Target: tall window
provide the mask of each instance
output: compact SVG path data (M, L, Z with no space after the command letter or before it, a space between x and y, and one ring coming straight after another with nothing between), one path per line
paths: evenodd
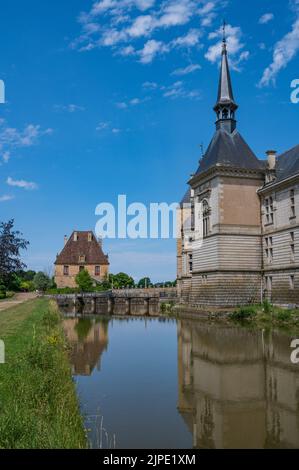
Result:
M290 250L291 258L291 262L294 262L295 260L295 236L294 232L290 232Z
M68 276L69 274L69 266L64 266L64 271L63 269L64 276Z
M100 266L95 266L95 276L100 276L101 270L100 271Z
M271 236L265 238L265 250L266 260L268 264L271 264L273 261L273 239Z
M203 236L204 238L208 236L209 232L210 218L210 214L209 205L207 201L205 199L202 204L203 214Z
M293 290L294 290L295 284L295 277L294 275L290 275L289 278L290 289Z
M274 220L274 211L273 202L273 198L272 196L270 197L265 199L265 203L266 219L266 223L269 224L273 224Z
M189 268L189 272L192 273L193 269L193 255L191 254L188 255Z
M295 204L295 190L293 189L291 190L290 191L290 217L292 218L296 217Z

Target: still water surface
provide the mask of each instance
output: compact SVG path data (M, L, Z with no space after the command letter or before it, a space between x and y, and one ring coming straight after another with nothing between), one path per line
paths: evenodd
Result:
M71 362L85 422L93 448L143 448L152 449L175 448L299 448L299 365L292 365L290 359L290 344L294 336L284 333L248 329L225 324L201 321L140 318L66 317L64 324L72 349Z

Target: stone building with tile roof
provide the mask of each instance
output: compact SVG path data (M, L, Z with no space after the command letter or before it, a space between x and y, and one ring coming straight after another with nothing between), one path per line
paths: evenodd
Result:
M275 303L299 305L299 145L279 156L273 151L267 151L267 159L259 159L254 153L237 130L236 112L238 107L234 98L229 67L226 40L224 36L223 41L219 84L217 102L214 108L217 117L215 134L196 171L188 182L189 188L182 201L179 217L181 225L181 237L178 241L177 252L177 271L178 287L184 302L197 306L231 306L259 302L266 297Z
M65 237L65 245L61 252L57 256L55 263L55 281L58 288L72 287L71 288L77 287L75 279L80 270L86 269L96 283L100 282L106 277L109 272L109 261L108 256L103 253L102 246L102 242L97 239L92 231L74 231L70 238Z

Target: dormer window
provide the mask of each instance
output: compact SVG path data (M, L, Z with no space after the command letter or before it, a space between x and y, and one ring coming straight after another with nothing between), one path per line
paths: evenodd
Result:
M84 255L80 255L79 258L79 263L85 263L86 259L86 256Z

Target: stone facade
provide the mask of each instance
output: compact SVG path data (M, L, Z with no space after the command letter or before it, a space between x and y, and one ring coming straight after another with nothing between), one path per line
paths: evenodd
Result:
M80 266L76 265L60 265L56 265L55 270L55 282L58 288L64 288L68 287L72 288L76 288L77 286L75 279L77 275L80 271ZM86 269L94 280L99 282L103 281L109 272L109 265L99 265L100 270L100 274L96 274L96 265L84 265L84 269ZM68 266L69 270L68 275L64 274L64 267Z
M232 306L255 303L267 298L276 303L291 304L299 304L299 254L297 249L299 237L299 222L296 210L299 202L299 146L277 157L275 152L269 150L267 159L258 159L236 129L235 113L238 107L234 101L227 59L226 42L223 43L221 74L217 104L214 108L217 114L216 132L196 172L189 181L189 190L182 203L179 212L179 219L181 226L181 237L177 244L178 267L177 275L179 291L183 302L196 306Z
M97 240L93 232L89 231L82 232L74 231L70 238L65 237L65 245L62 251L57 257L55 264L55 282L58 288L73 288L77 287L76 280L75 280L78 273L83 269L87 270L95 283L99 283L105 279L109 272L109 265L108 256L103 254L101 241Z

